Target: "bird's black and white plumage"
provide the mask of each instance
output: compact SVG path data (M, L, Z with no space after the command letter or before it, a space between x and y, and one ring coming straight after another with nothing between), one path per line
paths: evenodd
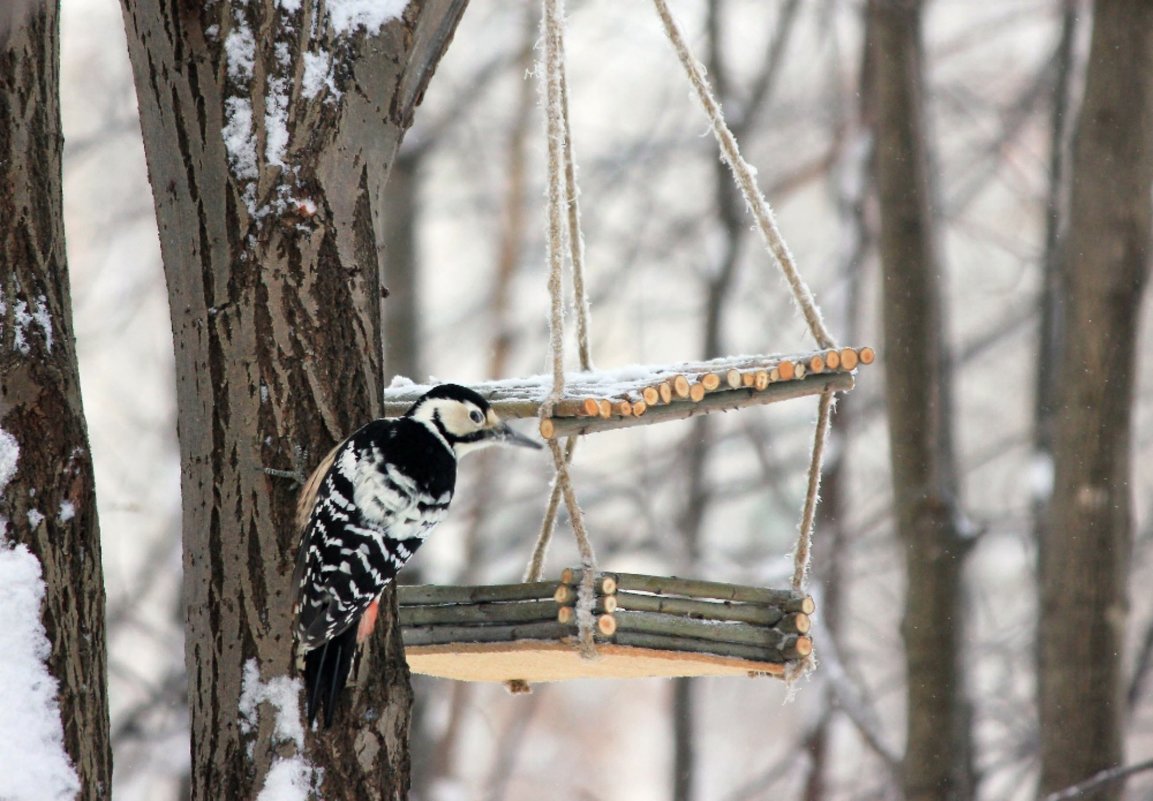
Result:
M427 392L401 418L371 421L333 449L305 483L296 512L301 534L296 573L295 633L303 656L308 718L311 724L322 702L325 708L325 726L331 725L335 703L348 678L356 648L373 629L380 593L445 516L455 489L457 458L470 451L496 443L541 447L502 423L483 398L465 387L446 383Z

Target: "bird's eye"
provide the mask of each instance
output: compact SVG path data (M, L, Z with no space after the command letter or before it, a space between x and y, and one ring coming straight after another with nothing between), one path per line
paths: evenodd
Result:
M481 411L475 409L470 412L470 418L472 422L478 425L482 424L484 421L484 416Z

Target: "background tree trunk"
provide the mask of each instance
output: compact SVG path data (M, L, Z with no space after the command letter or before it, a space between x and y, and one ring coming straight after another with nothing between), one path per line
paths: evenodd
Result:
M185 591L188 612L186 646L192 728L193 799L253 798L269 772L300 748L275 725L288 711L261 704L258 726L241 725L239 707L246 664L253 659L265 681L290 671L293 660L290 581L297 544L292 512L297 488L263 473L263 467L307 470L339 439L381 411L382 366L380 253L383 189L400 140L465 7L465 0L415 1L377 33L357 29L339 36L317 2L305 0L294 10L273 0L206 4L162 0L124 0L123 5L168 286L175 345L182 473ZM361 664L354 704L343 706L331 731L306 736L307 765L323 770L323 791L328 798L404 798L409 776L408 729L411 694L393 614L386 614ZM327 86L306 83L306 73L320 62ZM300 465L296 448L309 455Z
M1045 541L1040 546L1041 614L1039 632L1040 672L1041 794L1063 788L1122 762L1124 713L1121 656L1128 610L1126 590L1132 534L1132 505L1130 469L1131 423L1139 307L1148 272L1153 159L1153 87L1145 78L1153 67L1153 6L1139 0L1096 2L1084 98L1074 135L1068 247L1059 293L1065 316L1059 340L1053 443L1055 477ZM1120 798L1121 785L1113 785L1098 797Z
M40 562L46 588L41 617L52 650L46 666L57 681L64 745L81 781L81 799L110 798L112 773L107 696L104 581L91 455L80 393L66 257L61 187L62 141L59 108L58 4L46 2L10 8L0 23L0 413L0 424L22 447L16 472L0 502L0 538L25 544Z
M883 274L883 313L886 395L897 528L905 549L907 585L903 629L906 650L907 732L903 779L905 799L957 799L971 796L969 727L962 673L962 575L966 543L958 528L960 512L952 438L951 394L940 281L942 264L937 251L929 148L924 104L920 1L873 0L868 5L867 38L874 58L875 168L880 211L879 249Z

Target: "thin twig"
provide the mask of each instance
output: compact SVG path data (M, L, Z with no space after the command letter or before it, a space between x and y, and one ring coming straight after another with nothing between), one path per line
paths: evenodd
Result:
M1070 799L1086 797L1103 789L1107 785L1124 780L1137 773L1153 770L1153 759L1127 766L1121 766L1101 771L1084 781L1048 795L1042 801L1066 801Z

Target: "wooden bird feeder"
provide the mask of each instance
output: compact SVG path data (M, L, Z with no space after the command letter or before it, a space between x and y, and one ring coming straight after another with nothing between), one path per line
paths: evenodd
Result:
M545 86L548 154L548 226L551 376L485 382L472 386L504 418L536 417L553 456L557 476L524 583L486 586L401 586L398 593L402 634L412 671L459 680L508 682L511 690L523 690L531 682L593 677L767 675L791 679L813 667L810 622L814 601L804 592L822 456L834 394L852 389L856 370L875 361L869 347L839 347L825 328L815 303L777 229L773 216L719 109L664 0L653 0L668 36L710 120L716 138L773 261L778 265L819 349L795 355L751 356L604 371L591 370L588 346L588 306L583 277L583 253L563 63L563 19L558 0L543 0L544 63L537 68ZM783 590L598 570L568 470L578 435L673 420L814 395L821 397L790 589ZM581 557L582 567L565 570L558 581L541 581L542 565L562 495ZM564 317L561 278L567 249L575 305L580 372L566 373L563 368ZM385 390L385 414L400 415L430 387L408 383Z
M414 672L458 680L546 682L577 678L628 678L694 676L783 675L787 664L811 655L810 616L816 607L812 598L792 591L625 573L597 573L592 613L597 659L582 659L578 649L577 600L581 569L564 570L559 581L483 586L403 586L399 588L400 618L408 663Z

